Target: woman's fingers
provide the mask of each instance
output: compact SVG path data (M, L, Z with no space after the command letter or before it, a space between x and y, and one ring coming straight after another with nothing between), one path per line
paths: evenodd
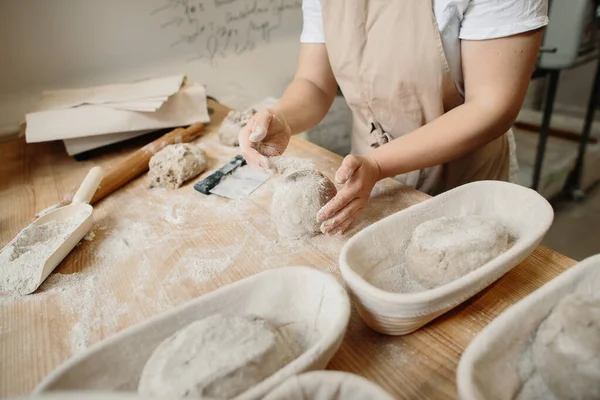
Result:
M251 119L248 123L240 132L238 136L240 147L241 153L244 158L249 165L257 167L262 167L267 165L266 158L255 149L255 144L248 140L255 122Z
M349 155L344 158L341 166L337 171L335 175L335 179L337 183L341 184L345 184L349 180L356 170L360 167L361 163L360 159L353 155Z
M325 206L321 208L317 214L317 218L318 222L322 222L330 219L334 216L343 208L353 200L357 197L357 192L354 188L346 186L338 192L336 196L328 202Z
M345 233L347 229L348 229L355 219L358 212L357 213L347 219L346 221L338 225L338 227L328 233L330 235L341 235Z
M364 207L361 200L359 198L355 198L350 202L339 212L335 216L321 224L321 231L324 233L332 233L342 231L350 225L352 221L355 217Z
M250 142L254 143L258 143L262 141L266 136L271 122L274 115L268 110L262 110L254 115L250 133L248 137Z

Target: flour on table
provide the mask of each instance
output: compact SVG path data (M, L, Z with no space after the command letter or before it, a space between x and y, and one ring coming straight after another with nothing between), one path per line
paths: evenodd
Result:
M119 191L103 200L107 207L99 207L94 210L93 241L84 241L69 257L75 261L66 269L60 267L46 279L38 291L28 296L0 296L0 308L7 315L22 307L37 309L51 305L56 307L67 322L52 333L53 357L62 359L79 352L102 339L118 332L126 327L179 305L221 285L231 283L233 278L246 274L247 262L257 263L260 270L288 265L297 265L302 254L314 254L315 250L324 256L310 261L318 268L331 270L340 278L336 262L342 238L322 235L300 240L279 240L268 213L256 213L262 206L250 198L240 201L224 201L216 196L206 196L199 202L196 192L190 187L174 191L162 188L154 188L149 199L135 196L128 191ZM389 191L378 184L373 191L373 198L355 226L351 226L350 235L404 206L406 196L398 198L397 191ZM211 244L215 233L219 233L220 252L215 246L200 247L190 246L191 240L201 240ZM4 327L2 335L18 331L19 327ZM46 314L39 317L44 324L52 324ZM308 162L300 158L286 157L287 161ZM198 225L197 218L211 221L206 225ZM232 268L242 271L231 275L225 273ZM236 231L244 234L233 237L230 233Z
M292 239L314 236L320 232L320 224L317 220L317 213L324 205L336 195L337 189L330 179L319 172L312 170L304 170L288 175L274 193L271 208L271 215L280 237Z
M426 288L431 289L453 281L482 266L503 252L507 250L509 241L509 232L502 224L474 215L466 215L457 217L443 217L424 222L415 228L405 253L406 267L412 278Z
M155 350L147 362L141 374L138 391L143 396L183 398L188 397L222 399L230 399L253 387L283 367L297 356L298 351L292 343L266 321L256 316L244 316L216 314L193 323L182 329L162 342Z
M16 238L0 252L0 293L11 294L28 294L34 291L39 283L42 265L81 224L90 214L92 210L83 210L67 219L58 221L51 221L41 224L33 224L22 230Z
M230 111L223 120L218 129L218 136L221 143L228 146L239 146L239 142L238 137L241 130L255 114L256 110L250 108L242 111L234 110Z
M148 176L151 187L162 187L170 189L174 189L178 188L186 181L202 173L206 168L206 153L201 149L193 144L173 144L166 147L152 156L149 162L149 171Z

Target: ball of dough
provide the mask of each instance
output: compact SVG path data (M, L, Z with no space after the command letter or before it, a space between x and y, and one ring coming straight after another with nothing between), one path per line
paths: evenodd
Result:
M280 237L291 239L296 239L313 236L320 232L320 224L317 220L317 213L324 205L336 195L337 190L331 180L318 171L310 170L302 170L288 175L282 184L278 186L274 194L271 207L271 215Z
M535 365L538 371L551 391L560 399L600 399L600 296L586 296L577 293L573 293L566 296L556 305L550 314L539 326L532 346Z
M171 189L175 189L179 187L186 181L198 175L204 171L206 167L206 154L202 149L190 144L173 144L166 147L152 156L149 162L149 175L150 187L162 187Z
M469 215L457 217L442 217L422 223L414 231L405 253L406 267L413 279L429 290L457 279L482 266L508 248L509 232L502 224L477 216Z
M240 131L256 113L256 110L252 109L248 109L241 111L233 110L229 112L220 125L218 131L218 136L221 143L228 146L239 146L238 136Z
M165 340L157 347L147 362L142 372L138 388L139 394L149 397L180 398L190 397L199 398L230 399L253 387L280 369L292 359L290 345L267 321L255 316L242 316L217 314L191 324Z

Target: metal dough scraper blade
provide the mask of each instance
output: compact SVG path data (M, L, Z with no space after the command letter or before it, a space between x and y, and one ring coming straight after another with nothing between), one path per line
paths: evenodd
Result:
M214 194L231 199L236 200L249 196L253 192L269 178L271 174L260 169L251 167L247 165L241 156L236 156L234 159L209 176L194 185L195 189L204 194Z

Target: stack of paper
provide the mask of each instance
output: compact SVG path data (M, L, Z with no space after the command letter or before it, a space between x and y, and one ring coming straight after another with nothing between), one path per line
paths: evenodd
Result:
M159 129L189 125L199 122L206 123L210 121L207 108L205 88L201 85L189 82L184 75L145 80L140 82L79 89L51 91L44 92L37 111L26 114L26 142L39 142L55 140L63 140L68 153L71 155L134 137Z

